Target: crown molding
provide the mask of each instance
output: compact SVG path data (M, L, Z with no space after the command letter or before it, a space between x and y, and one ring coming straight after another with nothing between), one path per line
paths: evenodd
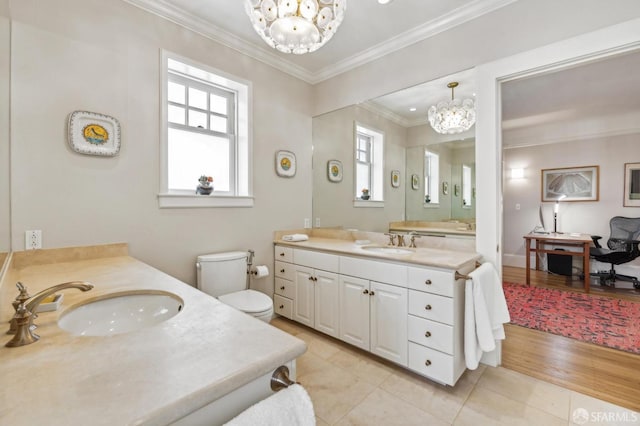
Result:
M422 25L409 30L389 40L372 47L358 54L317 71L311 71L283 58L279 55L270 52L264 47L260 47L214 25L195 15L186 12L171 4L166 0L122 0L125 2L175 23L234 50L251 57L310 84L318 83L382 57L397 50L404 48L413 44L510 4L518 0L478 0L454 10Z

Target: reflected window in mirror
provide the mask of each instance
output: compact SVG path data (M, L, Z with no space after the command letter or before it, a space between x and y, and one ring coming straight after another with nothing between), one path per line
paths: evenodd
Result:
M439 171L440 167L439 163L440 159L438 154L425 150L425 159L424 166L425 174L424 178L425 184L424 186L425 190L425 203L434 204L439 204Z
M369 200L374 201L383 201L383 164L384 142L384 134L378 131L356 123L355 146L355 199Z
M468 208L472 207L472 171L470 166L466 165L462 165L462 203L463 207Z

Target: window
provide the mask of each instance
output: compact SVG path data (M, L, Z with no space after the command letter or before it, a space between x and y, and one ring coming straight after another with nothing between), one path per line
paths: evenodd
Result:
M472 171L470 166L465 164L466 165L462 165L462 203L463 207L468 208L472 207Z
M164 75L162 93L162 117L161 182L160 207L179 207L252 206L253 202L250 192L250 173L249 106L250 84L203 65L163 52ZM214 191L212 196L201 196L194 194L200 175L212 176Z
M435 153L425 150L425 168L424 166L425 174L425 201L434 204L439 204L439 155Z
M355 200L361 200L363 189L367 189L369 194L368 204L373 204L370 202L382 202L384 190L383 179L384 134L356 123L355 140Z

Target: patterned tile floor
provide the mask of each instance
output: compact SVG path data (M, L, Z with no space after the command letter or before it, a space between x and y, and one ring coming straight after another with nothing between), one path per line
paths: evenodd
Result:
M297 379L309 393L313 402L318 425L434 425L470 425L475 426L492 425L640 425L640 414L618 406L503 368L481 367L474 371L467 371L453 388L437 384L358 349L291 321L280 317L273 320L272 325L305 341L308 347L307 352L297 360Z

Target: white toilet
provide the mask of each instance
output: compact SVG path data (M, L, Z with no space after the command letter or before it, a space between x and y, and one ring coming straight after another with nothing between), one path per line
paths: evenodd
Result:
M273 303L270 297L258 291L246 289L247 271L247 259L248 253L239 251L204 255L197 256L197 288L210 295L218 298L218 300L243 312L268 323L273 317Z

